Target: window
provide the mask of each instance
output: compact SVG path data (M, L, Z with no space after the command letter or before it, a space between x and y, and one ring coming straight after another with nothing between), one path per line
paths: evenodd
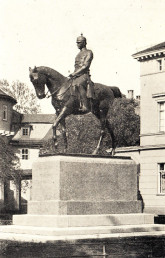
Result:
M160 102L158 103L159 107L159 131L165 131L165 102Z
M5 105L3 105L3 120L7 121L7 106Z
M28 149L22 149L22 159L27 160L29 159L29 154Z
M161 64L163 64L162 59L157 60L158 62L158 67L159 71L163 71L162 70L163 65Z
M158 193L161 194L165 194L165 163L159 163L158 166Z
M25 136L29 135L29 128L22 128L22 135Z

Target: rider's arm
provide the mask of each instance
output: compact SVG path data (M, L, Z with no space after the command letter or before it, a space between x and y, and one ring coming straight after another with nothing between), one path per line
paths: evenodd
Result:
M90 67L93 57L93 55L92 51L88 51L87 55L84 61L84 63L81 68L77 69L75 72L70 75L70 77L73 77L80 76L82 73L83 72Z

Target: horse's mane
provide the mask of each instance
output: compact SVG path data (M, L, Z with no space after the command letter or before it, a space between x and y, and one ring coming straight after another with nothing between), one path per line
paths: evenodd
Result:
M56 81L60 81L61 83L65 81L66 79L67 78L55 70L51 68L43 66L39 66L41 67L37 67L37 70L42 73L50 77L54 80Z

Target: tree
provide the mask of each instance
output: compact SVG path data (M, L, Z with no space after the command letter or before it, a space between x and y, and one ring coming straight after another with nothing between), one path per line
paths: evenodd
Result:
M108 118L112 126L115 135L117 147L128 146L132 146L139 145L140 123L140 118L135 112L136 108L138 104L135 100L124 98L119 99L115 99L114 103L110 109L108 114ZM92 114L87 114L79 116L70 115L66 120L66 125L68 137L68 153L82 153L91 154L96 147L99 139L100 133L100 123L98 119ZM42 152L62 152L63 143L62 134L58 138L59 145L58 149L54 150L53 142L51 139L44 144ZM106 129L106 134L99 153L103 155L108 153L106 151L111 145L111 138Z
M18 157L11 146L9 145L7 141L0 136L0 176L3 180L10 179L15 181L13 182L17 182L20 178L21 176L21 172L19 163L19 159Z
M42 110L40 110L40 105L38 104L38 100L34 91L30 89L29 88L26 84L21 82L17 80L16 82L12 82L12 84L10 85L7 80L0 80L0 89L1 89L7 94L8 94L17 100L17 104L14 107L15 110L21 113L28 114L33 114L38 113Z
M133 99L128 99L124 97L120 99L115 99L113 105L111 115L109 112L109 118L113 128L115 135L118 147L135 146L140 144L140 136L139 138L140 132L140 116L136 114L136 109L138 106L140 104Z

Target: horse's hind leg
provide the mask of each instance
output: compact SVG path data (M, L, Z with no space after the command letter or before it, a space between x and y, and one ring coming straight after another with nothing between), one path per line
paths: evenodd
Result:
M103 139L105 135L106 122L106 118L107 112L106 110L100 108L99 116L98 114L97 117L99 118L101 125L100 137L96 148L92 154L95 155L97 154L101 146Z
M115 153L115 137L109 121L108 122L107 116L109 108L109 99L105 99L100 103L99 108L99 110L96 115L97 117L100 121L101 125L101 129L99 141L97 146L93 154L97 154L101 146L103 139L105 135L105 129L107 128L112 140L112 147L108 152L113 156Z
M112 129L110 122L106 119L106 126L111 136L112 142L112 148L111 148L108 150L106 151L109 153L113 156L115 155L116 142L113 130Z

